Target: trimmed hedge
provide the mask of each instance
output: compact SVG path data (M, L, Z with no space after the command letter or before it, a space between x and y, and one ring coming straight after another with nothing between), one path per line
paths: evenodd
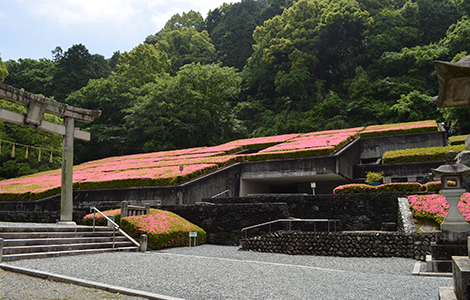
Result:
M346 184L348 185L343 185L336 188L333 191L334 194L339 194L358 193L373 193L377 192L377 187L366 184Z
M420 192L439 192L441 189L441 181L434 181L423 184L416 182L404 182L390 183L382 184L377 186L373 186L366 184L350 184L339 186L333 190L334 194L361 193L372 193L376 192L385 193L398 193L403 192L407 193ZM448 181L448 186L456 186L456 182L452 181Z
M413 162L436 161L445 161L445 155L448 151L452 150L458 153L466 150L464 145L457 145L455 146L438 147L418 148L408 149L391 151L387 151L383 156L382 160L383 164L387 164L406 163Z

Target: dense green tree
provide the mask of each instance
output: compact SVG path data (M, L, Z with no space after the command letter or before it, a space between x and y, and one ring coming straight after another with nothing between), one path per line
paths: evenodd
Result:
M167 54L170 59L170 72L173 76L183 65L194 63L208 64L215 62L215 49L211 42L207 31L198 32L195 28L189 27L184 27L170 31L166 34L155 44L155 48Z
M138 151L140 149L134 149L128 142L126 137L127 131L124 120L125 114L124 110L131 107L133 98L130 87L126 83L126 77L116 75L112 75L105 79L94 79L89 81L88 85L77 91L72 93L67 99L67 103L73 103L74 106L90 109L101 110L103 114L90 123L76 123L83 129L91 133L91 140L87 142L76 141L75 158L76 163L111 156L122 155Z
M205 26L205 21L201 14L192 10L187 13L183 12L182 15L178 14L173 15L166 23L162 30L153 35L148 36L145 41L145 43L150 44L155 44L161 39L168 33L174 30L185 28L183 27L192 28L199 32L203 30Z
M156 81L155 80L160 76L168 71L170 67L170 62L167 53L157 49L154 44L140 44L129 52L125 52L120 56L119 63L117 66L117 74L124 77L130 86L139 87L147 83Z
M232 139L236 133L236 129L231 113L230 100L237 98L240 91L241 76L232 68L222 67L214 64L210 65L192 64L181 67L175 77L162 77L156 82L145 85L139 91L134 107L128 110L129 114L126 119L129 130L129 140L138 151L154 151L208 145L216 145Z
M3 63L1 59L1 56L0 59L0 81L2 81L7 77L9 73L7 68Z
M252 45L255 42L252 36L254 29L264 21L261 16L261 12L266 6L264 2L252 0L244 0L224 7L224 12L217 24L210 32L211 39L217 50L217 59L221 61L226 66L234 67L241 70L244 66L247 60L253 53ZM211 13L213 19L218 10Z
M10 60L5 62L5 66L9 71L9 75L5 78L5 83L17 88L21 88L29 92L40 94L47 96L53 96L52 83L53 76L55 69L55 64L53 61L46 59L33 60L28 58L24 59L19 58L18 61Z
M294 0L266 0L266 5L263 10L261 14L263 20L267 20L272 18L277 15L282 15L285 9L289 8L294 2Z
M84 45L80 44L71 46L64 54L59 55L59 51L55 53L57 64L52 81L55 99L63 102L70 93L79 89L87 84L90 79L106 78L110 73L110 69L104 57L98 54L92 55Z
M257 27L253 34L256 42L254 46L255 52L247 66L251 67L263 64L271 65L275 74L273 89L280 95L289 97L295 101L308 99L314 92L316 79L326 79L337 80L354 71L356 58L363 44L364 34L371 21L368 13L361 10L358 3L354 1L301 0L285 10L283 14L265 22L263 26ZM256 75L256 70L247 69L248 76Z

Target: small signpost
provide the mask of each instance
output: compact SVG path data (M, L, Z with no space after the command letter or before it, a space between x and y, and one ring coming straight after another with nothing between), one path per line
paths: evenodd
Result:
M194 238L194 246L196 246L197 236L197 232L189 232L189 247L191 247L191 243L193 238Z

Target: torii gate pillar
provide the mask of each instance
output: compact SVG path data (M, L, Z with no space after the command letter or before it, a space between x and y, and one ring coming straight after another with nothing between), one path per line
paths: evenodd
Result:
M66 225L75 225L75 222L73 220L73 156L74 134L74 119L70 117L64 118L65 134L63 138L62 159L61 188L61 205L60 220L57 224Z
M0 82L0 99L4 99L27 107L26 115L6 110L0 109L0 119L17 124L35 128L39 130L62 135L63 137L62 162L61 185L61 202L60 219L58 224L65 225L75 225L73 218L73 152L74 138L90 141L90 133L78 129L74 127L75 120L82 122L92 122L94 118L101 115L101 111L78 108L36 95L7 85ZM43 120L44 113L48 113L64 118L64 124L54 124Z

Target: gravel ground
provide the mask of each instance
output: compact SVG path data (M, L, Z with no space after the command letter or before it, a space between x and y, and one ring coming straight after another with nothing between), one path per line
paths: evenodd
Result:
M38 299L71 300L109 299L132 300L137 300L143 298L132 297L110 293L95 289L80 287L75 285L47 280L29 276L13 272L7 272L1 269L0 270L0 300L34 300Z
M48 272L175 297L187 299L357 299L398 299L403 300L438 299L438 286L453 286L451 278L417 277L411 275L415 261L402 258L349 258L310 256L302 256L238 251L238 247L226 246L204 245L197 247L176 248L159 251L149 251L144 253L122 252L18 261L5 263L9 265ZM63 298L67 299L83 299L81 298Z

